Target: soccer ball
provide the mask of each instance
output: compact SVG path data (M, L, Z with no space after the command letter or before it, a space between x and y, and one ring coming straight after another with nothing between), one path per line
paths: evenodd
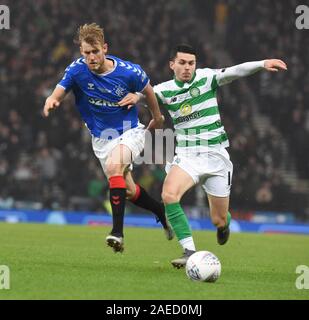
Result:
M187 261L185 270L187 275L189 279L196 281L207 282L215 282L219 277L221 273L221 264L218 258L212 253L208 251L199 251L191 255Z

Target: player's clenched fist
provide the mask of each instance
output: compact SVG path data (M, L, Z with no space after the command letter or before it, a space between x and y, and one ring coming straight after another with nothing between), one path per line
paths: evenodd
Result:
M285 62L281 60L277 59L267 59L266 61L265 59L264 65L265 69L272 72L278 72L280 70L287 70L287 66Z

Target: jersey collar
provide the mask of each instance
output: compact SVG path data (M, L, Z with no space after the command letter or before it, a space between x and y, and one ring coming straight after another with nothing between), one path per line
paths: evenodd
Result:
M196 72L194 72L192 79L188 82L183 82L179 80L178 81L174 75L174 80L177 85L182 88L186 83L191 84L194 80L196 76Z
M100 76L102 77L106 76L115 71L115 70L117 66L117 60L112 57L108 55L107 54L106 59L112 60L114 64L114 67L110 70L107 72L100 74L96 74L95 72L95 74Z

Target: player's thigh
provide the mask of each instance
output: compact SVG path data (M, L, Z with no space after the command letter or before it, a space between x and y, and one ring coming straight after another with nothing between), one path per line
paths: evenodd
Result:
M177 165L173 165L168 173L166 177L163 185L162 196L164 202L170 202L168 201L164 201L172 198L177 201L180 201L181 198L185 192L195 185L195 183L192 177L184 170L178 166Z
M129 147L123 144L119 144L112 149L108 157L108 158L107 162L109 159L114 163L118 164L125 165L125 167L131 164L132 160L132 152Z
M132 153L130 149L125 145L119 144L121 145L117 145L114 149L112 149L108 156L105 164L106 172L105 172L108 177L112 176L116 174L123 174L126 168L131 164L132 158Z

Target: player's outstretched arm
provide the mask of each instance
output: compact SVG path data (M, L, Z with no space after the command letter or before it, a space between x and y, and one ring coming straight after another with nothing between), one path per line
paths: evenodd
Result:
M54 90L52 94L46 99L43 111L43 116L48 117L51 110L53 110L60 106L61 101L62 102L66 95L67 94L64 88L57 86Z
M145 97L146 103L148 106L151 112L153 118L150 122L147 128L147 129L156 128L162 128L163 126L164 119L163 115L162 115L153 89L151 85L149 83L142 92L142 93Z
M262 70L266 70L272 72L277 72L281 70L287 70L287 66L285 62L281 60L277 59L267 59L267 60L248 62L237 65L219 70L216 76L217 83L220 86L227 84L237 79L251 75L257 72Z

